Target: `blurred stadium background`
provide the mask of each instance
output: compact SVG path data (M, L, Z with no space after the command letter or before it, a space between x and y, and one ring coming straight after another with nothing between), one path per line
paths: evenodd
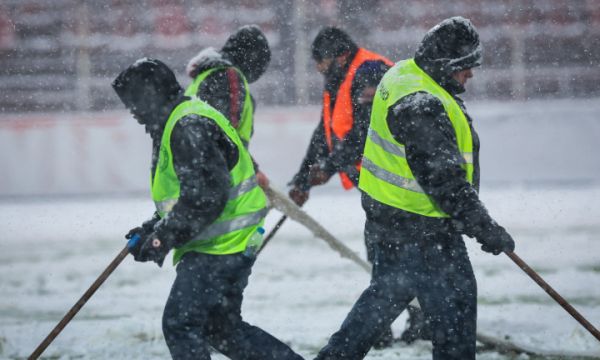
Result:
M86 193L145 193L149 159L148 139L129 117L110 87L111 80L125 67L141 56L157 57L171 66L184 86L190 82L184 72L187 61L205 46L219 47L238 26L257 23L266 33L273 50L272 62L266 74L251 87L258 102L256 136L251 149L267 166L277 183L282 184L293 175L318 118L322 81L310 56L310 43L323 25L337 25L347 30L361 46L377 51L395 60L411 57L425 32L442 19L456 15L470 18L478 28L484 47L484 63L468 86L465 98L481 103L477 119L505 121L501 131L488 125L490 135L505 152L488 162L500 174L521 173L500 166L520 162L527 173L548 172L547 163L561 155L575 170L562 169L565 174L581 174L586 179L600 180L600 160L593 161L594 137L600 131L594 104L600 95L600 0L431 0L409 1L377 0L137 0L1 0L0 5L0 166L0 196ZM541 141L532 143L531 134L517 128L524 120L539 119L530 129ZM582 119L577 128L562 127L565 117ZM503 106L484 106L489 101L511 102L510 111ZM523 143L529 148L539 148L539 154L522 154ZM494 134L506 134L518 143L506 148L506 139ZM539 133L540 126L554 132ZM581 162L571 161L577 155Z
M64 110L101 110L115 108L118 100L108 85L118 72L137 58L150 55L162 59L175 69L182 80L187 80L183 73L187 60L205 46L220 47L231 32L243 24L258 24L266 33L275 53L267 75L253 86L259 102L266 104L303 104L319 102L321 80L309 55L310 43L321 26L334 24L347 29L361 45L380 52L395 60L411 57L424 32L444 18L458 14L470 18L479 29L485 49L485 62L477 82L471 82L470 97L521 99L548 97L587 97L600 95L600 0L432 0L410 1L376 0L203 0L153 0L137 1L115 0L96 1L82 0L3 0L0 6L0 108L5 112Z

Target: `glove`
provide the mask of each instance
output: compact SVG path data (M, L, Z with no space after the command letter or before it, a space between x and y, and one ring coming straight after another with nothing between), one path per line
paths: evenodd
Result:
M477 241L482 244L481 249L486 252L492 253L493 255L497 255L501 253L501 252L510 253L514 251L515 245L514 241L510 235L506 231L503 227L498 225L495 225L485 231L477 237Z
M330 179L331 175L325 171L318 165L313 165L310 167L309 174L309 182L311 186L321 185L324 184Z
M153 261L157 263L159 267L162 267L163 262L171 247L167 244L158 239L155 233L151 233L145 237L133 242L130 240L128 247L129 252L134 256L134 260L141 262Z
M257 181L259 185L262 189L267 189L269 186L270 182L267 176L261 171L257 171L256 173Z
M135 227L128 232L124 237L129 240L127 244L128 249L131 254L138 253L143 242L142 240L146 238L151 231L149 231L143 227ZM135 238L137 235L137 239Z
M156 223L160 219L159 214L155 213L152 218L146 221L140 226L134 228L129 231L125 236L126 239L132 239L132 237L136 234L140 236L142 238L144 238L149 234L153 232L153 228Z
M304 191L300 189L297 187L293 187L289 192L289 194L288 194L290 198L296 205L301 206L307 201L309 197L309 193L308 191Z
M142 225L134 228L129 231L124 237L129 240L127 245L130 253L137 252L139 251L139 247L144 243L140 239L145 239L148 235L152 233L154 225L160 220L160 216L155 212L153 216L149 220L145 221ZM138 238L137 240L133 239L136 234Z

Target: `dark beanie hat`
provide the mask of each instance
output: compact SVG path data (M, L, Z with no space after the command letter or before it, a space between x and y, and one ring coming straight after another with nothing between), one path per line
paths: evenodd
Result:
M222 57L230 61L236 67L241 70L248 82L255 82L266 70L271 58L271 53L267 39L260 29L255 25L248 25L242 27L228 38L221 50Z
M320 61L324 59L333 58L341 55L347 52L354 52L359 48L347 33L340 29L335 27L325 27L318 33L313 42L311 47L313 60Z
M477 31L473 24L467 19L459 16L444 20L432 28L425 36L420 44L415 56L415 60L421 64L425 64L446 75L463 70L481 65L482 57L482 50Z

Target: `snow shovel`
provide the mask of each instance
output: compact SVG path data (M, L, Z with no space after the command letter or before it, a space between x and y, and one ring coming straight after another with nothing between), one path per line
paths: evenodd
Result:
M125 247L113 260L81 297L40 344L29 357L28 360L36 360L54 340L85 304L93 295L96 291L119 265L127 256L129 253L128 249L136 245L140 238L137 234L130 239Z

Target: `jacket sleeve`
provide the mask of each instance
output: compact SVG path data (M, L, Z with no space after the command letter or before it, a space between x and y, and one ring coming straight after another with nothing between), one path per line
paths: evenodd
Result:
M361 159L370 121L372 103L376 88L379 82L389 67L381 61L367 61L358 68L351 88L351 98L353 109L353 119L354 121L352 129L348 132L343 140L336 143L332 151L322 164L322 169L331 174L341 171L348 171Z
M321 116L321 120L313 132L307 151L298 171L288 185L297 187L304 191L308 191L311 187L308 180L310 166L319 162L323 159L327 157L329 151L328 148L324 133L323 124L323 119Z
M149 233L153 231L154 226L160 219L159 213L156 211L155 211L151 218L143 222L142 227L147 233Z
M211 121L204 119L193 119L198 115L189 115L179 121L172 132L171 145L175 170L180 182L180 196L178 201L171 211L154 226L154 230L159 238L173 247L179 247L192 239L217 219L222 212L227 201L230 178L227 159L228 156L219 142L224 136L220 128Z
M388 125L395 139L405 145L406 158L415 178L426 194L432 197L441 209L452 217L453 223L458 230L472 237L477 237L484 231L492 227L497 226L480 200L477 191L466 179L466 174L461 165L463 159L456 143L455 133L451 123L440 101L431 95L424 93L415 93L404 98L389 109L388 116Z

